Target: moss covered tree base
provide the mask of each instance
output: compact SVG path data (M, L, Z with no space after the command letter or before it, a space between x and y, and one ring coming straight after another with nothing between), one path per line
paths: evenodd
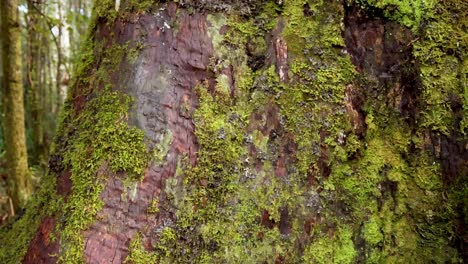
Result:
M53 210L21 219L0 243L12 243L12 238L21 232L22 242L14 255L7 246L0 250L0 262L51 263L338 263L458 263L464 260L467 185L466 116L466 28L467 14L463 1L416 1L409 6L382 1L298 1L231 2L208 1L196 8L190 3L162 3L122 1L117 12L113 1L98 2L92 32L82 51L82 59L50 164L50 178L55 189L41 192L35 201L45 201ZM31 228L21 231L22 220L36 223ZM26 213L36 210L33 203Z

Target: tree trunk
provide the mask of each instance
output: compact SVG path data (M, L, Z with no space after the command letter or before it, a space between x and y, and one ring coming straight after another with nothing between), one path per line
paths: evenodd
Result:
M43 116L43 109L41 88L43 85L41 81L43 73L41 67L41 58L44 54L42 51L42 39L43 23L40 21L41 17L38 10L42 8L41 1L36 1L34 2L29 0L27 3L28 8L27 33L27 79L28 83L31 108L31 123L33 142L32 160L40 164L44 161L45 157L44 135L43 126L44 121Z
M3 101L5 117L4 127L6 147L6 161L8 173L8 193L12 200L16 211L24 205L31 193L32 189L28 172L28 167L25 134L24 103L23 92L21 38L21 32L19 24L18 9L18 1L2 1L0 6L1 10L2 40L2 58L3 78L2 82L3 92Z
M22 217L1 239L0 262L12 263L184 263L456 263L466 259L465 213L467 184L466 115L467 40L463 25L468 19L464 1L443 1L435 6L415 4L411 7L352 1L183 1L155 4L151 1L104 1L97 4L89 36L83 45L77 70L49 165L50 171L39 192Z
M55 90L53 94L55 99L54 116L58 116L58 111L59 113L62 103L61 93L62 87L62 63L65 67L65 63L63 62L62 53L62 22L58 23L58 33L56 46L57 52L56 79L55 77L56 81L55 86L56 84ZM57 2L57 6L58 20L62 21L62 9L60 1Z

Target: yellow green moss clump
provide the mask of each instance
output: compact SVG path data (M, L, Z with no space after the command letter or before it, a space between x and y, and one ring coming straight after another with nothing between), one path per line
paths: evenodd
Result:
M313 232L317 234L303 242L305 218L312 212L306 204L318 194L305 184L309 168L318 158L313 146L320 143L319 131L325 122L330 123L329 131L337 138L341 131L350 129L341 110L345 86L352 80L354 73L349 58L336 49L336 45L345 45L339 31L343 16L343 7L339 4L314 4L317 15L313 18L304 18L302 9L305 2L286 2L282 7L270 1L257 19L247 19L233 15L215 14L207 16L210 24L208 31L212 39L215 52L210 69L216 74L217 85L212 93L204 84L197 87L200 104L194 115L195 131L200 148L197 164L194 168L187 165L176 178L183 177L183 191L177 188L181 180L168 180L166 184L177 209L177 221L174 228L177 241L163 242L169 250L159 255L162 263L196 261L202 263L222 262L227 263L273 263L280 259L293 263L313 260L310 254L306 257L297 243L320 242L324 237L320 232L328 223L319 224ZM249 67L246 46L253 45L249 56L265 53L267 49L265 39L268 32L284 22L275 17L276 12L283 12L287 20L281 37L287 39L289 54L295 59L291 68L292 83L284 83L280 81L274 65L263 65L259 70ZM291 133L299 146L297 164L288 164L289 172L284 178L275 176L275 161L280 141L258 130L264 126L271 126L262 119L257 125L250 120L253 114L260 113L265 119L270 106L278 108L279 116L286 133ZM336 233L340 239L330 251L329 257L342 261L352 262L357 254L353 248L353 230L345 227ZM320 54L310 54L317 61L324 61L323 67L302 58L303 47L308 52L314 48L320 49ZM332 19L326 34L321 34L321 20ZM232 66L233 76L227 77L221 70ZM248 150L253 147L259 156L251 156ZM256 159L261 159L261 169L253 165ZM221 34L220 30L224 26L228 27L227 33ZM249 131L248 126L256 126L260 128ZM235 79L234 86L229 83L228 78ZM307 47L300 44L312 41ZM332 218L329 223L339 222ZM265 27L257 27L259 22ZM308 78L316 72L316 77Z
M104 49L104 44L90 38L84 44L84 52L77 68L80 75L71 94L75 96L75 100L79 100L80 95L90 98L78 112L68 108L60 133L67 136L66 142L61 142L57 151L61 151L64 167L71 170L72 193L63 206L62 214L56 230L61 233L59 263L83 263L84 246L84 238L82 234L95 220L97 213L101 210L103 203L100 195L109 177L117 177L117 172L124 172L127 178L121 180L127 183L142 180L143 172L147 165L149 157L148 151L144 141L144 132L128 125L128 112L133 101L131 97L125 94L112 90L111 75L128 55L129 51L126 45L112 44L111 48ZM95 60L94 52L101 52L102 58L98 66ZM75 90L85 86L87 89Z
M152 253L145 250L143 245L142 242L141 234L137 233L131 241L129 247L129 254L123 263L128 264L146 264L157 263L158 259L157 255L154 252Z
M11 224L7 224L0 229L0 263L21 263L28 249L30 242L33 238L43 218L47 216L52 216L62 208L62 199L56 193L56 184L55 175L50 173L45 175L41 181L41 189L36 192L28 204L25 213L15 222Z
M468 102L467 81L468 66L467 62L468 46L468 34L466 29L468 17L468 3L464 1L453 0L443 1L437 5L437 11L428 15L427 22L414 46L414 54L421 64L421 77L424 87L422 93L424 104L422 120L422 126L446 135L457 130L466 135L467 131ZM462 110L458 109L457 105L461 105Z
M126 172L129 178L136 180L141 179L143 171L147 164L148 155L146 146L143 142L144 136L143 132L136 128L129 127L127 123L127 114L131 101L128 96L106 90L99 94L87 104L85 110L75 116L72 126L76 129L67 150L64 154L64 165L70 167L72 173L71 178L73 186L73 192L64 205L64 214L66 221L61 224L61 245L64 253L60 255L60 261L67 263L81 263L84 250L84 239L81 234L94 220L97 213L103 206L100 194L104 187L108 177L115 177L116 172Z
M340 2L305 1L285 1L281 6L269 0L256 19L220 14L209 14L209 31L215 50L210 69L215 75L217 83L212 92L203 84L197 88L201 103L193 116L200 148L197 165L192 167L184 162L175 179L166 181L167 190L178 213L174 228L177 241L163 242L165 250L159 254L162 262L187 261L233 263L237 261L249 263L284 261L288 263L353 263L412 262L416 256L422 262L435 261L439 263L460 261L459 256L453 244L455 209L458 205L453 199L462 193L450 191L452 197L445 197L440 165L423 145L424 129L428 128L445 133L454 127L453 118L446 119L453 109L441 112L439 108L424 106L416 124L411 124L380 95L375 97L369 90L376 89L386 92L380 83L356 72L347 53L342 35L344 8ZM432 14L436 1L421 1L408 4L401 1L358 1L362 6L412 29L416 33ZM288 68L287 81L279 79L277 65L266 63L255 69L248 60L268 50L267 38L273 29L273 39L282 38L287 44ZM363 135L355 135L345 107L345 89L349 85L362 90L367 100L362 106L366 131ZM460 73L445 75L440 72L426 73L422 67L423 101L431 97L431 85L448 84L448 78L454 82L456 93L460 95L459 84L455 79ZM282 142L289 135L292 139L290 144L297 148L286 166L286 176L276 176L278 156L283 155ZM266 135L261 129L270 125L265 122L275 108L280 125ZM438 110L440 117L426 121L431 110ZM232 76L226 75L222 70L232 66ZM451 209L445 212L438 201L442 201ZM418 45L422 38L415 40L414 45ZM417 46L414 55L419 59Z
M339 263L348 264L355 263L355 259L357 255L352 238L352 232L347 228L337 229L337 231L332 238L326 236L318 239L311 244L309 246L306 250L304 256L304 263L318 263L322 264L329 263Z
M188 105L182 106L181 115L193 119L198 148L196 164L192 166L187 157L179 157L175 174L164 182L164 193L149 203L147 214L171 213L173 218L155 231L155 248L145 248L143 236L139 233L130 242L126 263L410 263L461 263L455 243L457 221L466 221L466 178L462 175L450 184L443 180L443 169L436 155L428 150L428 134L451 136L460 140L468 127L466 80L467 72L466 3L457 0L445 1L428 0L408 1L385 0L339 1L273 1L266 1L256 17L246 17L234 12L229 14L213 13L207 16L207 31L215 50L208 69L213 75L213 84L201 82L193 88L199 98L197 108L192 115ZM103 204L99 196L109 177L116 177L117 172L125 172L132 183L140 180L149 159L157 165L163 163L172 143L173 134L167 130L160 135L160 144L148 154L143 132L128 125L127 114L133 99L112 89L111 75L118 71L123 57L134 62L139 45L132 51L127 51L130 44L118 45L91 42L87 44L82 62L77 68L83 76L79 82L87 99L80 111L67 113L67 124L61 128L68 137L58 148L63 154L64 166L72 171L73 191L60 213L61 250L60 261L66 263L83 263L84 239L82 234L94 221ZM368 74L355 72L343 38L345 10L349 5L358 4L382 22L397 27L396 21L414 32L412 63L401 67L417 76L414 114L411 121L388 101L396 82L383 83ZM364 131L358 134L351 123L347 106L347 86L362 94L359 117ZM115 16L136 10L143 12L152 8L148 2L127 1ZM16 260L21 258L1 249L0 260ZM92 57L95 53L103 54L99 65ZM99 10L111 20L114 11ZM6 235L5 245L12 245L11 235ZM29 233L20 239L25 243L32 237ZM23 255L27 246L22 245L16 248ZM288 51L278 59L280 47ZM100 7L111 7L114 3L107 1ZM13 228L25 228L23 222ZM282 78L278 73L283 65Z
M393 20L399 21L402 24L414 30L418 30L421 23L426 19L428 14L432 13L438 2L437 0L414 0L410 1L400 0L356 0L361 6L361 8L377 8L382 10L385 16Z

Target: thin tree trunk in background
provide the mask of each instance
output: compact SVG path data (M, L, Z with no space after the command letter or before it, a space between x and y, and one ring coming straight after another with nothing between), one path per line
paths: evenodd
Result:
M73 30L77 29L72 27L73 24L74 26L74 18L73 13L74 15L73 3L76 1L71 0L67 0L66 5L66 20L67 24L68 36L69 51L68 56L69 54L69 58L68 62L71 62L75 57L75 55L77 51L75 50L73 40L74 42L74 36L73 38L74 33ZM73 69L73 66L69 68Z
M47 91L49 88L48 80L51 73L47 70L51 67L47 57L49 53L50 46L44 33L38 35L37 43L38 41L38 50L37 67L39 67L38 85L37 94L38 102L35 119L40 120L36 128L36 133L33 137L38 144L37 147L38 154L37 159L40 164L47 162L43 159L47 157L45 157L44 150L46 145L45 140L44 128L47 121L46 116L50 111L50 107L47 101ZM44 24L40 26L43 33L46 29ZM42 5L37 6L43 13ZM41 23L44 23L42 20Z
M60 110L62 102L61 93L62 75L62 71L61 67L63 62L62 61L62 12L61 1L57 1L57 8L58 18L60 22L57 26L58 27L58 31L56 47L57 51L57 60L55 82L56 80L55 87L55 93L54 91L55 99L55 107L54 116L57 116Z
M72 30L69 34L70 57L74 60L76 60L78 52L78 47L79 47L78 43L80 42L80 37L82 36L81 31L80 19L79 19L81 15L80 10L80 5L81 1L68 0L68 9L67 13L69 24L72 28Z
M1 10L2 28L1 34L2 40L2 45L3 87L5 123L6 159L8 170L8 192L13 201L16 210L23 206L31 194L32 188L28 171L28 166L25 135L25 126L22 69L21 32L18 19L18 0L7 0L0 3Z
M70 49L70 53L69 55L71 59L70 61L73 61L77 59L78 52L79 50L79 46L82 41L84 36L86 35L87 23L91 9L89 5L91 1L90 0L84 1L79 0L77 1L73 0L69 0L67 3L67 19L69 23L73 30L68 35ZM71 74L75 72L68 72ZM76 65L72 65L73 67Z
M44 35L42 39L44 49L43 54L44 84L42 92L43 120L43 133L45 146L49 146L53 136L54 130L54 124L56 121L57 113L56 94L55 90L56 86L56 82L55 78L56 74L56 61L54 57L55 53L53 51L55 45L47 45L47 43L50 43L50 36ZM47 147L43 149L44 157L48 157L48 149ZM47 159L43 161L47 164Z
M28 38L28 56L27 64L28 76L27 80L29 85L30 90L31 122L33 146L32 160L40 163L45 158L43 152L44 148L43 117L43 107L41 90L42 85L43 64L41 64L42 51L43 47L42 40L43 22L40 21L41 17L37 10L42 8L41 1L34 1L28 0L27 3L29 12L28 13L28 30L27 34Z

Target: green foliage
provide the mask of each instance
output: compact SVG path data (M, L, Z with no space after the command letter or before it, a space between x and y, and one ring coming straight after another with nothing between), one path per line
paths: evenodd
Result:
M348 58L335 49L335 45L344 45L339 32L331 24L327 35L322 34L318 21L325 18L340 23L339 12L335 12L337 18L325 16L335 6L316 4L311 5L316 19L301 20L303 3L288 3L284 4L283 11L289 20L282 34L288 42L288 53L293 59L290 71L292 83L281 83L273 66L261 69L254 73L245 68L245 58L239 50L256 35L251 23L234 19L230 22L219 17L211 24L217 27L211 30L218 56L223 58L220 66L232 64L236 72L248 71L236 82L246 84L238 89L235 102L228 97L228 86L220 74L215 94L211 94L203 87L199 87L200 106L195 115L197 137L200 141L200 161L195 168L184 170L184 189L188 190L179 206L177 234L188 234L188 227L201 225L190 237L188 244L178 243L168 258L183 259L179 252L189 252L201 262L210 262L221 259L229 263L238 260L249 262L273 261L272 256L289 256L291 261L302 254L294 251L294 243L301 235L300 227L309 209L301 205L315 192L307 191L303 182L320 158L319 146L324 143L330 150L328 161L332 169L331 176L327 179L316 177L325 190L320 194L321 199L344 203L350 213L338 217L331 201L322 205L327 225L341 225L333 237L327 237L318 224L304 255L304 261L319 262L352 263L358 254L353 243L353 234L357 235L359 226L365 224L361 234L366 242L367 262L376 262L408 259L415 255L429 259L425 252L430 247L448 248L445 239L428 241L418 233L426 236L435 230L422 222L418 222L419 233L415 231L415 221L422 221L437 210L435 199L441 195L439 172L424 155L407 161L408 150L412 140L411 133L391 109L385 109L377 115L373 105L367 108L368 135L362 142L350 133L350 126L342 111L345 86L353 80L355 74ZM253 171L248 164L241 164L238 160L247 160L244 142L240 140L247 126L246 119L232 120L232 113L246 118L272 100L278 105L285 127L298 145L296 172L289 175L288 184L274 177L274 167L268 157L262 163L262 168ZM283 239L276 227L269 229L259 223L259 212L268 212L268 220L274 224L280 222L282 208L288 208L295 212L292 222L293 233ZM250 134L256 150L268 153L274 140L254 129ZM439 219L436 230L443 238L451 225L442 225ZM225 38L216 31L226 22L231 27ZM398 189L393 198L385 188L393 185ZM194 248L191 243L198 243L200 235L205 246ZM439 259L451 258L453 255L440 252ZM349 137L345 145L337 140L343 135ZM234 52L222 46L227 41ZM358 154L358 160L350 160L350 156ZM326 136L322 139L318 131L324 131ZM216 245L217 250L210 249L208 245ZM252 91L252 84L261 90ZM263 234L261 239L251 234ZM385 204L381 209L378 205L379 201ZM430 190L433 195L423 194ZM297 56L305 53L308 57ZM227 245L225 237L230 237Z
M281 6L269 0L258 17L249 19L233 15L209 14L208 30L215 51L209 67L218 82L211 92L204 83L196 87L200 104L193 116L199 148L197 164L193 167L184 159L180 159L175 177L167 180L165 190L169 202L177 211L175 225L163 228L155 253L161 262L237 263L273 263L280 258L287 262L324 263L354 263L358 258L368 263L387 263L410 262L416 257L422 262L433 260L438 263L458 260L457 251L450 246L456 209L461 205L452 198L461 196L462 189L450 192L451 198L445 198L439 165L423 148L422 132L426 127L447 134L455 124L448 98L454 94L461 95L459 83L454 80L466 69L460 66L460 55L448 56L440 43L432 50L431 43L438 42L445 32L424 36L414 42L416 58L422 61L421 75L424 85L422 119L415 127L410 127L397 111L377 99L364 105L367 129L366 135L361 139L354 135L345 110L345 87L350 84L363 85L357 78L349 57L338 48L345 46L341 33L344 10L341 4L333 1L287 1ZM386 16L412 28L416 32L421 23L435 14L428 11L436 4L432 1L418 1L410 4L399 1L359 1L364 7L382 9ZM287 43L289 68L287 82L280 81L274 65L266 65L254 70L248 66L248 55L263 54L267 51L266 33L275 28ZM287 165L287 177L276 177L277 158L270 153L279 153L282 142L261 130L267 126L268 107L278 107L277 119L281 120L282 136L290 135L297 150L293 161ZM424 61L421 51L429 48L436 66ZM289 212L289 233L283 233L280 227L285 221L285 212ZM308 235L304 233L305 222L312 217L315 221ZM321 173L319 163L331 170L329 177ZM305 4L314 16L304 17ZM446 212L439 206L441 200L450 207ZM362 247L356 249L355 240L364 241ZM232 77L222 71L228 67L233 71ZM154 156L165 156L163 146ZM448 45L454 49L459 48L449 41ZM315 182L312 186L307 182L312 177ZM445 87L437 93L434 87ZM278 12L282 12L282 18L275 17ZM454 73L446 69L460 69ZM300 242L306 250L296 246Z
M436 258L439 264L451 259L457 259L457 253L449 245L452 229L453 211L442 209L439 202L444 200L439 166L420 149L409 152L409 146L413 143L411 134L397 118L385 118L385 123L380 123L384 114L376 116L370 111L366 120L368 127L365 150L361 150L362 156L358 161L348 161L344 164L334 166L331 176L327 181L330 191L337 192L352 210L353 219L363 223L362 236L366 242L366 254L368 263L379 263L383 261L396 262L405 262L413 259L416 254L423 263ZM441 248L432 256L428 253L431 248Z
M249 96L248 92L252 87L254 75L246 65L247 59L242 47L255 35L256 30L251 21L244 21L234 16L228 21L221 15L208 16L211 26L208 31L212 37L218 64L212 64L213 69L217 74L218 83L214 92L210 93L204 85L200 85L196 89L200 99L200 104L193 117L196 127L195 132L200 148L196 167L188 167L183 163L178 166L186 169L176 171L176 180L166 181L166 191L175 207L179 209L177 215L177 227L168 235L163 234L158 245L162 261L197 261L201 263L210 263L223 260L228 262L243 261L250 263L267 259L275 251L272 245L281 243L279 230L268 230L260 225L256 220L259 208L250 202L253 199L262 199L262 207L275 213L275 219L279 219L280 200L272 204L265 192L266 190L271 196L273 188L266 188L253 191L254 183L240 186L239 182L244 170L242 161L247 153L244 144L244 132L253 109L261 104L263 99L260 95L255 101L248 104ZM236 78L236 87L230 86L226 75L217 72L221 69L234 64L234 78ZM253 232L264 231L265 235L263 242L245 234L247 228ZM219 29L226 24L230 24L230 30L224 35L219 35ZM191 246L201 238L205 246L199 247ZM230 96L232 88L236 89L236 100ZM210 245L214 245L219 249L214 251ZM179 176L183 176L183 182L177 180ZM233 200L238 199L238 206ZM181 193L182 188L187 193ZM245 248L246 243L251 246Z

